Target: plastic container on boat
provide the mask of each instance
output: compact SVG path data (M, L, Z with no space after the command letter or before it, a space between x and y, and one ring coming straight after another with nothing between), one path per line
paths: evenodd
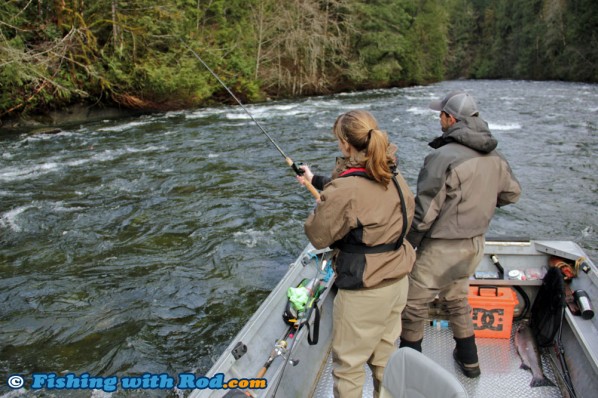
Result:
M435 319L431 321L430 322L430 326L434 327L433 328L438 330L443 329L448 329L449 327L449 321L447 320L439 319Z
M512 280L524 280L526 279L524 273L519 270L512 270L508 272L508 278Z
M469 303L472 308L472 318L474 326L474 333L476 337L485 338L510 338L515 307L518 303L517 295L511 288L507 287L485 286L470 286L468 299Z

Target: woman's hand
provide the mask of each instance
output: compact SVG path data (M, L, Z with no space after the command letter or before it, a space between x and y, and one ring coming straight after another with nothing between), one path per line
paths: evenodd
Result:
M314 175L313 173L307 165L302 165L298 167L304 171L304 173L302 176L298 176L296 177L298 181L301 185L305 185L305 179L310 183L311 183Z

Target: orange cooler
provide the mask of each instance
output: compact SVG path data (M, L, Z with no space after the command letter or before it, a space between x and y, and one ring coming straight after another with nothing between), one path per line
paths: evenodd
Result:
M472 317L474 328L474 333L477 338L504 338L509 339L511 335L514 309L518 302L516 293L510 287L482 286L470 286L468 299L469 303L472 308Z

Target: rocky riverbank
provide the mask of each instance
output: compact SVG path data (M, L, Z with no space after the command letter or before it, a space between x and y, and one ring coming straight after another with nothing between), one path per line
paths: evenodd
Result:
M113 119L146 113L129 109L114 107L109 107L91 106L82 104L78 104L58 111L51 111L43 114L22 116L15 118L0 121L0 133L9 133L13 132L24 133L55 133L70 126L106 119Z

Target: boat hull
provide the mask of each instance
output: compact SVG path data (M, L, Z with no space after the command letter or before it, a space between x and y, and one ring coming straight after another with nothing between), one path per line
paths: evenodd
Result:
M287 301L287 288L296 286L303 278L314 278L315 271L309 260L315 256L330 259L332 251L317 251L309 244L290 267L289 271L223 353L207 374L207 377L222 373L225 380L236 378L252 378L259 374L276 341L283 340L288 329L281 316ZM516 379L524 380L521 388L528 388L525 397L564 397L565 387L559 375L558 361L552 348L543 350L543 362L548 375L561 387L529 388L529 375L519 368L520 361L512 339L477 338L482 374L479 379L471 380L460 374L451 356L454 343L450 329L439 330L426 326L423 352L452 372L466 388L470 396L496 396L512 386ZM307 341L307 328L303 328L294 338L291 352L274 359L264 375L268 386L264 389L255 389L249 392L258 397L332 397L331 361L330 356L334 291L331 280L318 303L321 313L318 345L310 345ZM598 277L597 268L576 243L567 241L523 241L487 240L484 257L477 269L485 276L497 270L494 260L499 260L505 275L500 279L472 279L469 285L509 287L519 286L532 304L542 283L542 279L514 280L507 277L510 270L528 271L547 268L551 257L555 256L572 262L585 256L588 272L579 271L579 275L568 283L571 290L584 289L598 306ZM563 356L569 367L569 373L578 397L591 396L598 388L598 346L597 319L583 319L566 308L562 331ZM191 393L190 397L223 397L228 390L198 389ZM247 347L247 352L237 360L232 353L239 343ZM373 390L369 376L364 391L364 396L371 396ZM442 312L431 307L430 318L442 318ZM525 311L521 296L514 314Z
M316 250L309 244L290 267L286 274L226 349L207 374L211 376L221 373L225 375L224 380L256 378L269 358L276 342L282 340L287 340L287 351L281 356L275 358L269 366L263 378L267 380L267 387L253 392L260 397L271 397L275 395L282 397L307 397L311 395L330 350L332 323L332 308L334 296L333 279L325 283L326 289L321 295L317 304L320 314L318 341L317 345L309 345L308 340L309 331L313 329L315 310L310 319L310 324L303 327L293 337L288 337L289 326L283 320L282 315L288 300L287 295L288 288L297 286L304 278L314 278L319 270L313 260L314 256L318 257L318 266L322 260L330 261L332 253L330 250ZM192 391L190 398L223 397L228 390L197 389ZM233 352L240 344L246 346L246 353L236 360Z

